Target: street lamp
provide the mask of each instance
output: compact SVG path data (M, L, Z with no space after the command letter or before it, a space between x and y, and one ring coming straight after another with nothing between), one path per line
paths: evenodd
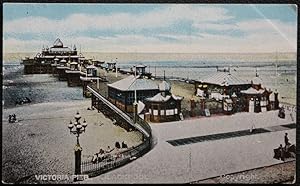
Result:
M86 131L85 130L87 126L87 123L85 119L84 119L83 123L80 122L81 116L77 110L77 112L74 117L75 119L74 125L71 120L68 126L70 133L75 135L77 139L77 144L76 144L74 149L75 153L75 175L77 175L81 174L81 153L82 149L80 146L79 142L79 138L80 134L81 134Z

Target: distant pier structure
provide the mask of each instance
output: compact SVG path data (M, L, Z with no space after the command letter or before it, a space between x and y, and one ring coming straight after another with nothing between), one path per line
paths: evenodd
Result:
M48 48L50 47L43 48L41 53L36 54L36 56L32 58L26 56L23 60L22 58L22 63L24 66L24 74L48 74L57 73L56 68L62 61L75 62L79 63L79 58L81 58L81 56L79 56L75 45L71 48L63 45L62 41L58 38L57 38L54 43L52 47Z
M133 66L132 71L133 75L134 74L136 70L136 74L141 76L146 77L150 79L152 74L153 73L147 72L146 71L146 67L148 66L141 64L137 64L139 65Z

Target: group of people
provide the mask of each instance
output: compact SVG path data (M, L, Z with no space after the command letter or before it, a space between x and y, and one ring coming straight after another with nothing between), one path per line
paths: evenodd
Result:
M295 157L296 152L296 148L295 145L293 145L289 142L288 133L285 133L284 139L285 145L285 147L281 146L283 145L281 143L280 146L276 149L274 149L274 158L279 160L279 159L283 161L287 158L291 158Z
M111 156L110 151L111 153L114 149L115 148L110 148L110 146L108 146L106 150L102 150L104 149L100 148L99 152L94 154L92 161L92 163L95 163L103 161L105 159L109 159Z
M117 158L121 156L121 152L120 154L119 149L124 148L128 148L128 145L123 141L121 144L121 146L119 142L117 142L115 143L115 147L113 148L112 149L109 145L106 150L105 150L101 148L100 148L99 152L94 154L93 156L92 163L97 163L103 161L105 159L109 160L107 161L112 161L113 157L111 153L113 151L116 149L117 149L116 158L117 156Z
M9 121L8 119L9 123L13 123L17 121L16 116L16 114L10 114L9 117Z
M120 143L117 141L115 144L115 148L119 149L122 148L128 148L128 146L123 140L120 146Z

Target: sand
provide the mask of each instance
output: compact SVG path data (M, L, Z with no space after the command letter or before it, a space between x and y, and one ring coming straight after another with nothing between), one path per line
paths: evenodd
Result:
M80 137L80 143L83 149L82 155L82 159L90 159L93 154L99 151L100 148L106 148L108 145L114 148L114 143L117 141L121 142L125 140L129 147L140 143L142 137L140 133L136 131L128 132L121 128L112 124L111 120L95 110L87 110L91 103L89 99L82 101L57 102L33 104L28 106L24 106L3 110L3 120L2 143L3 147L2 152L2 180L9 183L41 183L35 179L34 175L54 174L57 175L70 175L74 174L74 153L73 149L76 143L76 137L70 133L67 127L71 119L74 123L74 116L78 110L82 116L88 123L86 130ZM7 123L8 115L14 113L17 115L18 123ZM63 183L69 181L61 181Z

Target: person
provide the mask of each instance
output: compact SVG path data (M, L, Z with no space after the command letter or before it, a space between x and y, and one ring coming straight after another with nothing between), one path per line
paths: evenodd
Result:
M250 129L250 133L254 132L255 128L255 125L253 124Z
M108 146L106 152L109 153L111 149L110 150L110 146Z
M97 163L98 158L98 154L96 154L98 153L94 154L92 159L92 163Z
M120 143L118 141L115 143L115 146L118 150L120 147Z
M285 110L283 106L281 111L282 113L282 118L285 118Z
M123 141L122 144L122 148L128 148L127 144Z
M290 145L288 137L288 133L285 133L285 135L284 139L286 148L288 148L289 144Z
M104 154L105 151L101 148L100 147L99 154Z
M111 150L110 146L108 146L106 152L107 153L109 153L114 150L114 148L112 149Z
M282 146L282 144L280 144L279 149L280 154L280 158L283 162L285 159L285 154L284 150Z
M16 122L16 115L14 113L12 116L12 121L15 122Z
M9 115L9 123L13 122L12 121L12 115Z

